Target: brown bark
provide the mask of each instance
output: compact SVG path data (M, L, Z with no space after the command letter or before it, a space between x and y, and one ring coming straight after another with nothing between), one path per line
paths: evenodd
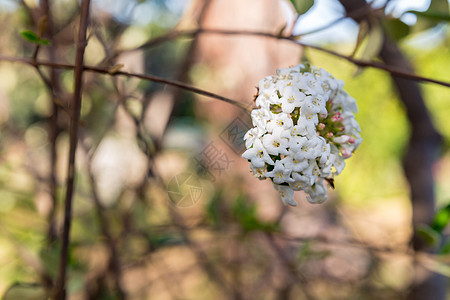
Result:
M412 225L414 230L421 224L431 224L435 214L435 204L434 181L432 171L432 167L439 154L442 138L433 125L425 104L419 85L414 81L391 75L393 83L405 108L410 124L411 134L407 151L404 156L403 165L405 174L410 186L410 194L412 206ZM424 299L439 300L445 300L446 286L444 277L426 270L421 265L416 265L414 281L409 292L408 299L414 300ZM413 71L408 59L404 56L399 47L385 35L384 43L378 56L388 65L401 68L409 72ZM414 231L411 241L414 251L434 252ZM340 0L348 14L367 5L364 0ZM368 17L368 15L354 19L359 22Z
M54 299L59 300L64 300L67 298L66 291L66 287L68 263L68 259L70 240L70 233L72 217L72 209L75 179L75 160L78 141L78 128L80 116L82 97L82 89L84 65L84 55L87 42L87 31L89 16L90 0L83 0L81 4L80 23L74 71L74 86L73 101L71 109L71 116L69 132L70 138L68 165L68 170L65 201L64 206L64 215L62 239L61 249L57 279L54 288Z

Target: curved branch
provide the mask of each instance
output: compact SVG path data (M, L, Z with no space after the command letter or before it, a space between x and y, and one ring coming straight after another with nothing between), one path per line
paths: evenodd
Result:
M251 31L243 30L233 30L209 29L201 28L201 29L182 31L172 31L165 35L153 39L134 49L125 50L124 52L139 50L150 47L156 46L167 41L182 37L191 37L200 34L236 35L256 36L289 41L297 44L303 47L309 48L329 54L348 61L360 67L370 67L380 69L388 72L393 75L400 77L417 81L428 82L450 87L450 82L447 82L435 79L420 76L401 68L374 61L367 61L356 59L351 56L344 55L328 49L318 46L307 44L300 41L301 35L295 35L285 36L268 32Z
M183 89L201 95L219 100L236 106L246 111L251 111L251 108L247 104L207 91L196 87L179 81L171 80L153 75L144 74L121 71L116 71L115 67L109 68L90 66L84 66L82 70L103 74L107 74L113 76L120 76L133 77L137 78L162 84L165 84ZM0 61L16 62L26 64L33 66L45 66L60 69L73 69L74 65L70 64L58 63L46 61L36 61L25 58L19 58L0 55Z

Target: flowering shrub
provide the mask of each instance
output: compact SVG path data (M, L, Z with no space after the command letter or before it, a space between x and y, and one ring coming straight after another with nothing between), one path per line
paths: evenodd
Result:
M312 66L298 65L290 68L277 70L277 75L267 76L259 82L258 93L255 100L257 108L252 111L251 116L254 127L247 132L244 138L247 150L241 156L249 160L251 169L255 176L260 179L270 178L275 188L279 193L284 204L296 206L293 196L294 191L302 190L306 192L308 201L312 203L323 203L327 198L324 180L328 181L332 186L334 176L342 172L345 165L344 160L350 157L362 141L360 134L360 128L353 114L357 112L357 106L355 100L342 89L344 82L336 79L326 71Z

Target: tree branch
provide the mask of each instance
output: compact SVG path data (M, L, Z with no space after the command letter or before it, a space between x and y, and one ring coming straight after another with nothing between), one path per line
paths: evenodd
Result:
M74 88L73 101L71 109L71 115L69 133L70 140L68 164L68 170L64 211L64 218L61 250L59 264L58 275L54 289L54 298L58 300L62 300L66 299L66 278L68 258L68 251L70 240L70 233L72 214L72 207L75 178L75 158L78 139L78 126L79 122L82 97L82 89L84 54L86 46L86 34L88 25L90 0L83 0L81 4L80 26L79 27L77 48L75 60L74 73Z
M121 282L122 274L120 261L119 252L117 248L116 241L113 236L110 230L109 220L108 219L104 212L105 208L101 202L98 193L95 181L95 178L91 168L93 159L94 153L88 153L88 149L84 147L83 149L88 160L88 174L92 197L93 198L98 221L101 232L104 238L104 242L106 247L109 252L108 265L108 270L112 272L116 295L118 300L124 300L128 298Z
M55 220L57 208L57 182L56 178L57 156L57 139L60 129L58 123L59 107L57 103L61 103L57 95L60 95L60 85L58 75L56 69L51 69L48 87L49 87L50 93L52 112L48 120L50 151L49 155L50 163L49 185L52 202L52 204L48 218L48 228L47 235L48 243L50 244L57 240L57 236ZM50 0L43 0L41 3L41 17L47 16L48 21L47 30L47 35L51 41L51 46L47 48L50 60L54 61L56 57L56 42L53 37L54 33L53 16L50 6Z
M241 30L208 29L202 28L201 29L182 31L172 31L165 35L151 40L135 49L130 49L125 51L134 51L158 45L161 43L177 38L184 37L191 37L200 34L236 35L241 35L262 37L289 41L294 43L303 47L309 48L329 54L348 61L360 67L370 67L380 69L402 78L418 81L428 82L450 87L450 82L447 82L417 75L405 69L374 61L365 61L356 59L351 56L344 55L328 49L318 46L307 44L300 41L301 35L284 36L268 32L264 32Z
M162 84L165 84L176 87L208 97L232 104L246 111L251 111L248 105L235 100L230 99L214 93L200 89L191 85L178 81L171 80L153 75L134 73L122 71L115 71L114 67L110 68L97 67L93 66L84 66L83 70L103 74L107 74L113 76L120 76L133 77ZM27 64L33 66L37 65L60 69L73 69L75 65L61 63L57 63L46 61L35 61L25 58L19 58L0 55L0 60Z

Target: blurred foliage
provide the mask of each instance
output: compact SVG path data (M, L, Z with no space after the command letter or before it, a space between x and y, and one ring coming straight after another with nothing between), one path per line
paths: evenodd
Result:
M450 248L450 238L448 238L444 231L447 227L450 221L450 203L437 211L434 219L431 225L422 224L418 229L417 227L417 232L424 240L428 244L433 247L437 248L439 253L444 254L449 254Z
M449 21L450 19L449 6L449 2L446 0L431 0L428 8L425 12L411 10L404 13L414 13L417 17L417 23L413 26L412 31L416 33L434 27L438 24L444 21Z
M308 54L312 63L326 69L337 78L345 82L344 89L358 101L359 112L356 117L362 129L363 142L354 156L358 159L348 161L344 172L336 178L335 184L344 201L363 205L367 200L379 201L380 199L399 196L408 197L406 183L403 178L401 161L409 136L409 131L406 116L390 80L383 71L368 68L360 75L354 76L356 69L352 64L312 50ZM431 50L404 46L405 50L413 60L414 66L421 75L444 79L448 73L442 66L450 63L450 57L447 44L450 40ZM450 141L450 125L447 120L450 110L449 102L450 96L446 87L429 84L422 84L426 103L438 129L443 135L447 146ZM442 201L448 196L440 193L438 196ZM450 155L447 149L443 155ZM448 186L446 182L439 183Z
M397 299L406 288L407 274L392 279L383 272L386 263L369 248L361 255L352 255L351 245L331 246L309 240L287 242L274 238L288 228L310 230L343 226L333 205L321 219L333 225L319 225L317 220L293 225L277 216L262 217L263 204L250 200L252 187L244 187L238 176L204 186L202 202L186 209L174 208L169 204L165 183L146 169L141 182L135 183L129 174L118 183L108 186L107 191L118 189L110 198L100 196L100 206L94 201L89 156L100 149L107 139L122 141L118 156L108 151L104 156L125 157L125 163L109 169L109 179L123 171L139 155L123 150L132 145L153 167L172 168L169 158L160 166L147 155L152 142L135 120L143 122L145 109L154 95L166 88L150 82L87 73L83 101L79 160L69 263L69 293L79 297L89 292L97 299L116 299L110 256L111 242L117 249L119 262L124 273L122 278L136 299L146 299L148 291L176 299L182 298L181 290L200 299L211 299L234 291L223 282L231 282L236 294L250 295L255 299L273 299L281 295L302 295L303 286L291 283L305 269L318 293L332 299ZM0 68L0 292L5 300L46 298L43 282L46 276L55 280L61 243L49 240L47 234L51 197L49 189L49 119L52 109L46 88L33 68L1 62ZM406 117L386 73L370 68L355 77L357 68L348 62L308 49L308 57L313 64L324 68L346 83L345 88L358 102L360 111L357 117L364 141L342 175L336 178L336 198L357 208L374 204L385 205L394 199L407 200L408 189L402 173L401 161L409 135ZM102 11L96 6L97 32L93 31L85 59L91 64L108 64L108 50L131 49L152 38L165 33L179 20L179 13L173 7L173 1L122 1L104 1L110 5ZM450 62L448 37L438 47L424 49L407 46L409 29L397 19L388 19L381 24L399 41L421 75L445 80ZM15 11L0 11L1 37L10 42L0 45L0 54L29 57L38 44L46 45L47 41L37 34L25 9L19 5ZM142 51L142 60L137 61L143 72L176 79L191 40L179 39ZM55 27L60 30L58 60L73 61L73 30L77 13L77 0L54 1ZM450 95L447 88L430 84L422 84L424 94L436 126L445 138L447 147L443 153L448 159L450 142ZM450 245L445 237L449 218L449 170L444 170L445 177L438 179L438 199L443 207L431 226L419 229L431 244L442 243L441 253L449 253ZM61 109L58 123L56 184L57 208L61 209L66 170L67 142L67 114ZM173 124L183 129L193 125L202 136L208 125L197 115L192 94L182 93L172 116ZM162 149L159 156L167 156L181 166L192 164L192 152L180 153L172 149ZM63 93L62 101L66 104L72 89L72 71L58 71ZM347 260L361 263L353 278L338 271ZM304 14L315 1L291 1ZM290 219L307 219L309 213L299 208ZM99 216L99 210L108 221L109 241ZM174 287L182 281L185 277L190 287ZM55 222L60 226L62 215L58 209ZM300 265L300 269L286 262L287 257ZM281 258L274 254L281 249L286 252ZM430 17L431 10L417 17ZM37 2L25 1L34 9ZM398 272L410 269L406 263ZM150 11L147 18L138 15ZM432 19L435 25L442 19ZM339 253L346 259L336 259Z

